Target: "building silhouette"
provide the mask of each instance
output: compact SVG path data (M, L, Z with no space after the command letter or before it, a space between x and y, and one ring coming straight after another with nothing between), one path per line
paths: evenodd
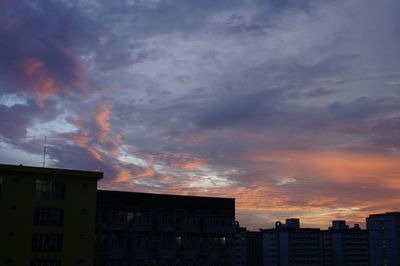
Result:
M170 266L175 265L206 266L233 266L235 212L234 199L168 195L130 192L123 192L98 190L96 266L141 266L145 265Z
M330 266L366 266L370 265L368 238L368 231L360 228L358 224L355 224L353 228L349 227L344 220L332 221L332 226L327 230L321 231L322 235L323 251L322 249L323 259L323 265Z
M262 248L263 265L268 266L272 265L279 266L309 265L328 266L366 266L370 265L369 256L368 235L368 231L356 225L352 228L346 225L346 221L333 221L332 226L327 230L321 230L317 228L300 228L300 223L299 219L286 219L286 224L276 222L276 227L272 229L261 230L262 238Z
M369 232L369 239L371 258L371 266L396 266L400 265L400 212L390 212L382 214L376 214L370 215L366 218L367 228Z
M96 212L96 197L97 181L104 175L99 172L68 170L8 165L0 164L0 265L11 265L52 266L79 265L92 266L94 262L95 228L94 224Z
M253 231L247 231L246 235L247 249L247 265L250 266L261 266L263 265L262 256L262 233L259 231L251 232Z
M286 223L277 222L273 229L261 229L257 232L249 232L235 221L235 200L231 198L218 198L97 190L97 181L103 177L103 173L99 172L33 167L0 164L0 265L61 266L79 265L112 266L291 266L299 265L334 266L400 266L400 212L390 212L382 214L373 214L366 218L367 229L362 229L356 224L351 228L342 220L332 221L332 225L327 231L316 228L300 228L300 219L286 219Z
M238 221L236 221L235 224L234 246L234 266L247 266L247 244L246 240L247 236L247 231L245 227L240 227L240 225Z
M300 224L299 219L286 219L286 223L276 222L276 227L273 229L267 229L261 230L262 234L262 244L263 266L273 266L279 266L306 265L312 266L310 265L321 266L323 259L322 254L322 248L321 233L320 229L314 228L300 228Z

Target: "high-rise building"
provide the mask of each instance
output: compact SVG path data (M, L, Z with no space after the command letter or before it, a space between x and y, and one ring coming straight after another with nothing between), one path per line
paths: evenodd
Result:
M323 265L330 266L367 266L370 264L368 240L368 231L360 228L357 223L353 228L349 228L349 227L344 220L332 221L332 226L327 230L322 230L323 254Z
M247 247L247 265L250 266L262 266L262 233L259 231L247 231L246 237Z
M247 235L247 231L245 227L240 227L240 225L238 221L236 221L235 224L234 248L234 264L231 265L234 266L247 266L247 240L246 242Z
M233 258L235 229L235 210L234 199L169 195L98 190L97 245L96 266L176 266L180 265L201 266L234 266Z
M371 266L396 266L400 265L400 212L389 212L382 214L373 214L366 218L367 228L369 232L369 239L371 262Z
M267 229L261 230L262 236L262 246L263 266L283 266L306 265L311 266L313 265L318 266L322 265L323 258L322 255L322 248L321 233L320 229L312 228L300 228L300 224L299 219L286 219L286 223L276 222L276 227L273 229Z
M0 265L60 266L73 265L92 266L94 262L95 229L96 199L97 182L104 174L96 172L21 166L0 164Z

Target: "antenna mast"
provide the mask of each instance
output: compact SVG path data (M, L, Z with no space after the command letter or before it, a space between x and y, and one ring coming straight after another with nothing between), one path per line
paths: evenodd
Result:
M43 167L45 167L46 153L46 147L47 149L46 145L47 143L46 139L46 135L44 139L43 155Z

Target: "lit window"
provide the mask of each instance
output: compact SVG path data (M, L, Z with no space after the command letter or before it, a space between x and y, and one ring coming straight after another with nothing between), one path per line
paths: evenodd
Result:
M133 212L128 212L127 215L127 222L129 223L133 223L134 216Z
M221 239L221 244L225 245L226 243L226 239L227 238L223 237Z

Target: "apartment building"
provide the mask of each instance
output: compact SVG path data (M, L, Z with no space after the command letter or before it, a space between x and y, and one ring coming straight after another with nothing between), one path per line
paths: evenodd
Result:
M321 233L320 229L312 228L300 228L300 223L299 219L286 219L285 225L278 221L274 229L267 229L261 230L262 238L262 248L263 266L285 266L306 265L311 266L313 265L318 266L322 265L323 258L321 252L322 248Z
M351 229L344 220L332 221L332 226L327 230L321 231L323 239L322 238L323 246L323 265L330 266L369 266L370 264L368 237L368 231L360 228L358 224L355 224Z
M176 265L189 266L230 266L234 265L233 259L235 235L235 208L234 199L169 195L98 190L96 266L143 266L147 265L168 266Z
M370 253L371 259L371 266L400 266L400 212L388 212L383 214L376 214L370 215L366 219L367 224L367 228L369 232Z
M0 164L0 265L59 266L81 265L92 266L94 262L95 228L96 202L97 181L102 178L103 174L99 172L80 171L74 170L33 167Z

